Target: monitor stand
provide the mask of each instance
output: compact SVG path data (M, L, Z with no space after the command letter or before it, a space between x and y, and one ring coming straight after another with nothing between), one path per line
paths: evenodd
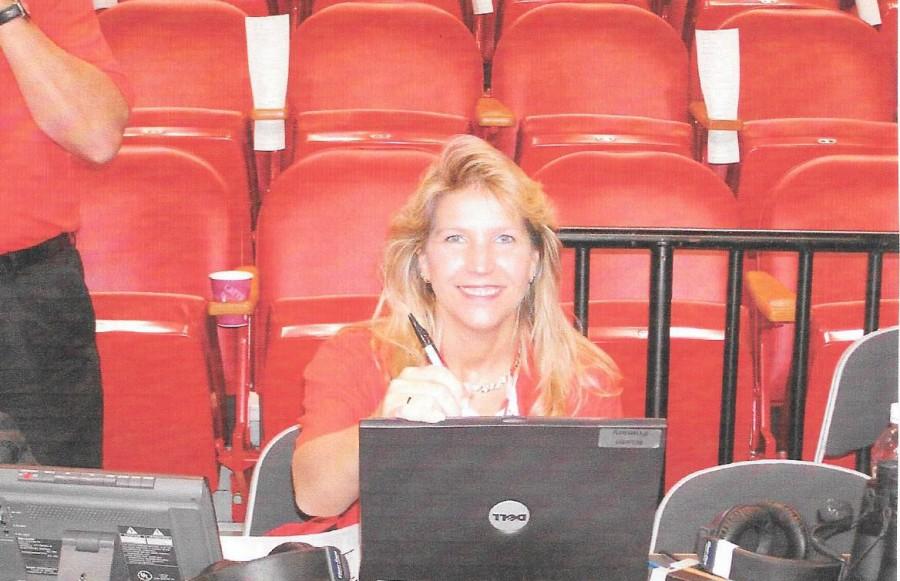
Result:
M115 555L119 552L119 538L117 534L70 530L63 533L61 547L58 575L58 579L86 581L116 581L120 579L127 579L127 572L121 571L122 563L114 570Z

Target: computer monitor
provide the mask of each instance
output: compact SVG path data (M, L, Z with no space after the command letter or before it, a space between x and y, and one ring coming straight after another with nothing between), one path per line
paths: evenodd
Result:
M185 581L222 557L214 509L209 488L203 478L128 473L68 468L9 465L0 465L0 578L7 580L48 581L54 579L73 581L80 579L122 581Z
M665 419L618 420L516 417L512 418L463 418L431 424L386 419L364 420L360 426L361 580L476 580L601 579L605 581L645 581L654 512L662 491L666 426Z

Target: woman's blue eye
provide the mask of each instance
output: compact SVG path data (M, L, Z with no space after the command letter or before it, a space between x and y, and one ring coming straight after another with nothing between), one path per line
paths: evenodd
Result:
M497 241L504 244L507 244L515 242L515 237L511 235L507 234L503 234L497 237Z
M446 236L445 241L450 242L459 242L463 240L462 236L459 234L451 234L451 235Z

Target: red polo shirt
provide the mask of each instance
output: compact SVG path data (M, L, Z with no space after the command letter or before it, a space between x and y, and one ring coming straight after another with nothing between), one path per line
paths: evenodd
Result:
M79 222L79 200L70 180L76 179L70 155L39 129L32 118L5 56L0 51L0 93L2 100L0 107L0 162L2 170L0 181L0 254L32 246L62 233L76 230ZM96 66L107 74L128 96L127 81L117 66L102 35L90 0L27 0L26 4L34 23L54 42L69 53Z

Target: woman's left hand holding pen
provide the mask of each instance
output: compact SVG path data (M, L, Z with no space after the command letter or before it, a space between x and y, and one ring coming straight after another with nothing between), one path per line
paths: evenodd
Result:
M397 417L413 421L436 422L461 415L461 405L466 393L461 383L446 367L432 365L421 367L408 367L390 382L383 401L375 413L375 417Z

